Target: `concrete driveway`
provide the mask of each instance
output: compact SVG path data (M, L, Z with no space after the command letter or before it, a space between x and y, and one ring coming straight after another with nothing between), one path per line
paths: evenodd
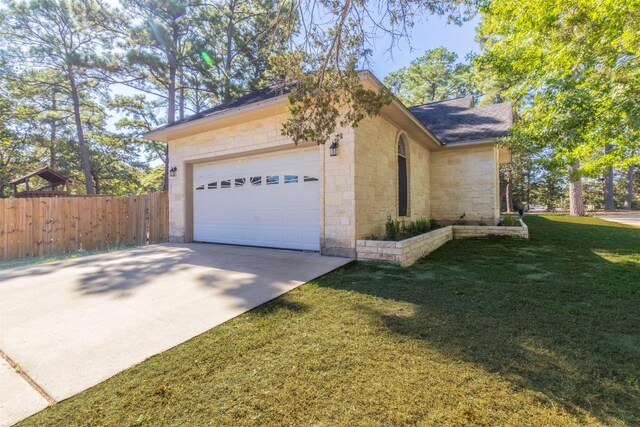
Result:
M350 261L344 258L324 257L314 253L206 244L162 244L40 265L29 266L0 271L0 399L0 426L10 425L44 408L49 404L72 396L151 356L168 349Z
M597 214L596 216L602 219L627 225L640 228L640 211L623 211L619 212L610 212Z

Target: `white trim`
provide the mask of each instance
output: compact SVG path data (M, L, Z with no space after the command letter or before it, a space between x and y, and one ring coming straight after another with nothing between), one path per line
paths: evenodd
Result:
M182 123L172 125L168 125L151 131L144 134L143 138L149 140L160 137L168 140L168 135L186 130L194 127L198 127L205 124L219 119L231 117L256 110L265 107L273 106L279 104L288 99L289 93L287 93L270 99L253 103L247 105L211 113L202 117ZM438 146L442 147L446 145L409 111L407 107L394 96L390 105L401 111L403 115L413 122L417 127L434 141ZM387 88L374 74L367 70L358 73L363 80L366 79L379 86Z
M459 147L463 147L475 145L482 145L495 144L495 138L488 138L484 139L474 140L460 141L462 142L445 143L442 148L449 149L453 149Z
M406 106L399 100L394 96L391 104L395 106L401 110L410 120L435 141L438 145L442 146L446 145L434 134L420 121L416 118L414 114L410 112ZM368 70L363 71L359 72L360 75L371 80L378 85L386 88L386 86L372 73Z
M153 130L143 135L143 138L151 140L155 137L162 136L194 127L199 126L218 119L232 117L244 113L253 111L263 107L266 107L276 105L287 99L289 94L288 93L266 100L260 101L243 106L227 109L220 111L211 113L202 117L179 124L169 126L165 125L164 127Z

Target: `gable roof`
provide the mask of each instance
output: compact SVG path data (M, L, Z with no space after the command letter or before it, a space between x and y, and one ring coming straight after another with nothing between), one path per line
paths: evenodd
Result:
M290 93L295 85L293 84L277 83L259 90L254 91L245 95L227 102L222 103L211 108L203 110L198 113L176 121L170 125L166 125L161 127L156 130L165 128L206 117L252 104L271 99Z
M448 144L499 138L507 135L513 123L512 104L507 102L478 107L474 107L472 96L459 98L410 107L409 111L430 129L443 143Z
M505 103L490 105L474 108L472 96L468 96L410 107L406 107L397 99L391 104L397 104L402 111L416 123L426 132L440 145L460 142L483 141L508 135L513 121L511 103ZM165 130L180 125L191 126L191 122L206 118L214 119L214 116L222 115L244 109L241 107L256 106L265 101L274 101L278 98L290 93L295 88L295 83L278 83L218 105L151 131L144 136L149 139L164 134ZM364 77L372 77L378 84L383 85L371 72L364 70L358 72Z
M67 178L53 169L47 166L48 167L43 167L23 176L16 179L8 183L14 185L20 184L26 182L30 177L37 176L47 181L52 184L56 184L56 185L65 183L69 180Z

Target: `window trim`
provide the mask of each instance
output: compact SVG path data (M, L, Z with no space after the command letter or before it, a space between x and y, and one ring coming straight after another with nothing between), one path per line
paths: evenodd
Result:
M409 146L408 139L404 133L399 133L399 134L396 140L396 169L397 183L396 187L397 201L396 205L398 217L410 217L410 193L410 169ZM404 162L404 189L402 188L401 169L401 158Z

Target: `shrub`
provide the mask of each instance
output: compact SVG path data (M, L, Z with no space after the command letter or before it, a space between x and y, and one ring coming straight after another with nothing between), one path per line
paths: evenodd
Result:
M435 228L433 224L438 224L433 220L429 220L425 218L420 218L414 221L401 221L395 220L388 216L385 226L385 231L384 240L395 241L403 240L412 237L425 233Z
M477 225L480 226L485 226L488 224L483 220L479 220L478 222L477 220Z
M430 224L430 229L433 229L440 228L440 224L434 219L432 218L429 220Z
M385 224L385 237L384 235L385 240L398 240L400 232L400 225L399 221L393 219L389 215Z
M425 218L420 218L415 221L416 229L416 231L420 234L426 233L427 232L431 230L431 221Z
M520 224L518 220L515 217L511 216L504 216L500 222L500 225L505 226L519 226Z

